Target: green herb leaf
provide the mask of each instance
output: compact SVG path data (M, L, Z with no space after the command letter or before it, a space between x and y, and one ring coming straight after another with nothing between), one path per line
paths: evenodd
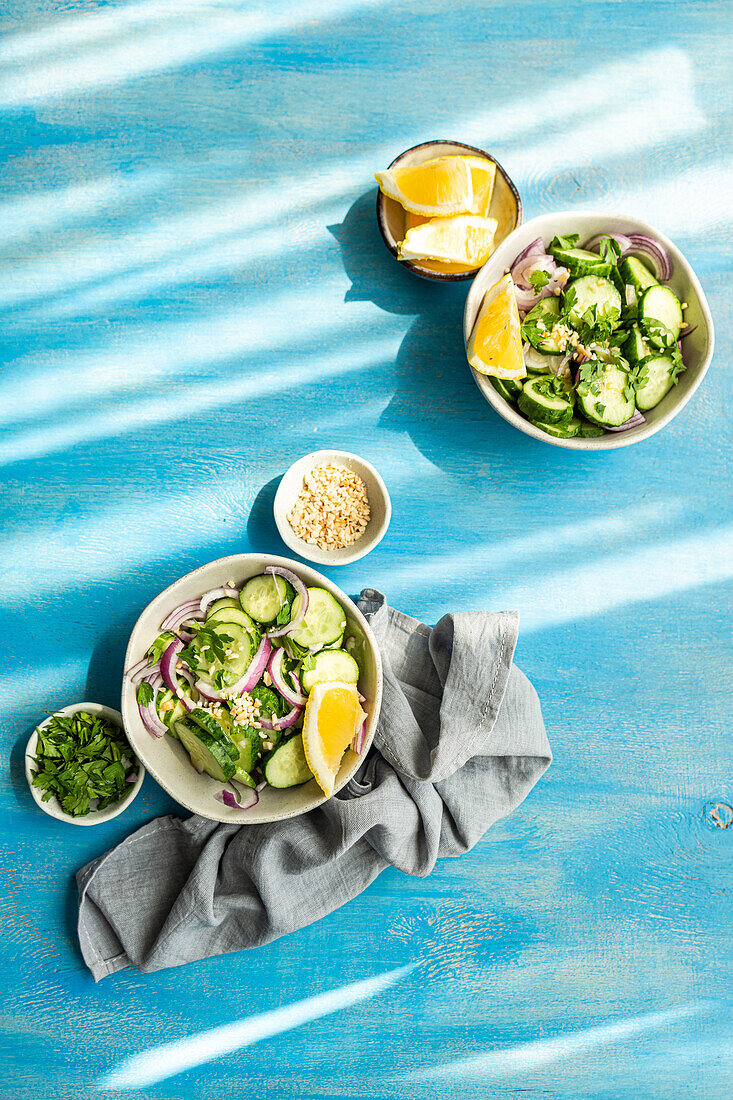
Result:
M529 282L533 289L538 292L550 282L551 275L546 271L542 270L537 270L529 273Z
M577 246L579 239L579 234L569 234L564 236L556 235L550 243L548 251L552 253L557 250L566 250Z
M163 653L176 638L174 634L170 632L164 632L157 637L148 650L148 658L151 665L157 663L160 659Z
M141 706L146 707L153 701L154 693L152 686L147 681L143 681L138 685L137 696L137 701Z

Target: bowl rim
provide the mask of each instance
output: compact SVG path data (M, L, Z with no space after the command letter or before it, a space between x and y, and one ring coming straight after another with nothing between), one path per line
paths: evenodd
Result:
M255 558L264 565L280 565L297 573L304 568L308 569L327 590L335 589L350 613L356 619L368 642L375 662L376 686L362 751L355 759L353 766L336 785L331 796L320 793L309 806L254 821L247 818L248 809L236 811L223 807L212 814L203 812L172 791L165 779L161 778L157 767L145 761L145 767L152 777L172 799L195 815L209 820L231 824L256 825L295 818L322 806L344 788L353 777L365 759L373 741L380 714L383 690L383 668L381 654L376 638L368 622L356 604L339 586L310 566L279 555L251 552L224 556L207 562L176 579L145 605L132 628L125 652L121 693L122 718L126 728L136 720L141 730L149 737L134 705L128 705L129 698L127 670L134 665L132 650L142 619L159 600L163 605L179 585L215 566L225 573L242 566L239 564ZM131 745L139 759L145 759L128 734ZM159 623L176 604L169 601L169 606L160 617Z
M387 228L385 210L385 197L378 187L376 203L376 213L379 230L385 245L394 258L403 266L419 277L435 281L458 282L474 279L482 267L474 268L466 272L433 272L420 266L416 261L399 261L397 245L393 243ZM479 155L494 163L513 195L517 211L517 220L513 232L522 225L523 208L519 191L501 163L491 154L479 147L451 139L444 138L425 141L404 150L388 165L388 171L409 154L434 145L451 145ZM510 232L504 240L508 239Z
M36 804L50 817L70 824L87 827L97 825L113 819L125 811L136 797L144 780L146 769L131 743L130 747L138 760L138 776L134 783L130 785L130 793L105 809L92 812L82 817L75 817L64 812L55 796L43 803L41 796L41 791L33 785L31 767L34 761L37 742L38 730L44 728L53 717L60 715L70 715L84 710L104 717L119 727L127 739L127 734L121 713L105 705L91 702L80 702L57 709L36 725L27 742L24 754L25 774L31 794Z
M273 500L273 512L275 523L281 538L288 548L302 558L317 565L336 567L350 564L364 557L377 547L385 537L391 521L392 509L391 498L384 480L372 463L351 451L323 448L300 457L284 471ZM312 548L295 534L287 521L284 488L286 478L301 464L304 470L313 467L319 458L328 456L334 459L347 459L367 470L375 480L383 501L385 513L383 521L367 542L360 546L363 536L351 545L356 549L346 554L341 551L327 551L316 547ZM337 560L330 556L337 553L343 555Z
M632 215L618 212L585 210L581 211L562 210L539 215L516 227L504 240L499 247L505 247L520 231L524 233L540 222L545 225L555 220L572 220L580 223L601 218L618 219L627 222L629 231L644 233L654 237L672 253L673 259L681 264L697 297L707 330L707 344L698 374L671 409L654 422L623 433L606 433L600 438L577 438L563 439L550 436L524 418L490 385L484 391L479 380L485 377L467 363L477 388L484 398L503 419L522 432L541 442L566 449L586 452L613 450L632 445L650 438L665 427L686 405L700 386L711 364L715 347L714 321L706 296L695 270L677 245L656 227ZM468 320L477 316L483 296L492 284L487 271L494 258L495 253L480 270L468 292L464 310L463 323L464 345L467 349L473 325Z

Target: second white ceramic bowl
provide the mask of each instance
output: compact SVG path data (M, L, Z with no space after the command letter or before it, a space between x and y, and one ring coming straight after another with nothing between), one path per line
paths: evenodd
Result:
M124 729L122 715L117 711L98 703L83 702L70 705L55 712L38 725L27 742L25 758L25 771L32 797L39 807L50 816L58 820L81 826L91 826L111 820L128 808L140 790L145 774L143 766L139 763L136 782L130 784L130 790L118 801L101 810L92 811L82 816L71 816L64 811L55 796L44 802L42 798L44 792L33 784L34 767L38 736L38 730L44 728L54 715L70 715L83 711L102 717L119 728Z
M360 559L373 550L385 536L391 517L391 500L383 479L373 465L357 455L346 451L322 450L308 454L294 463L283 475L274 500L274 518L281 537L287 546L301 557L320 565L345 565ZM360 477L365 483L371 511L371 518L362 536L344 549L325 550L306 542L296 535L288 521L287 516L303 485L304 476L316 466L329 463L348 468Z
M668 284L688 307L685 311L685 321L695 330L682 341L683 359L687 369L680 377L678 382L655 408L644 413L646 424L620 433L606 433L602 438L553 438L533 425L511 404L499 395L488 377L471 368L476 384L485 398L504 419L524 433L543 442L568 449L584 451L608 450L627 446L650 437L663 428L683 409L702 381L712 359L714 348L714 332L712 316L702 287L690 264L674 243L653 226L633 217L603 213L575 213L571 211L543 215L527 222L510 234L479 272L469 291L464 314L464 340L467 345L485 294L512 266L517 255L536 238L541 237L547 246L553 236L578 233L581 245L595 235L603 233L639 233L651 236L667 250L673 265L673 272Z
M351 779L369 750L378 721L382 694L382 663L376 640L366 620L352 600L331 581L306 565L273 555L243 554L223 558L209 563L181 578L158 595L143 611L133 629L126 652L125 669L131 668L141 660L160 631L161 623L170 612L184 602L200 597L209 590L233 582L238 588L248 579L263 572L268 565L279 565L294 571L307 585L324 587L340 602L346 614L346 635L353 640L353 652L360 666L359 689L366 699L362 705L367 714L366 732L362 754L347 749L335 785L336 793ZM194 769L182 745L168 735L158 739L149 733L141 720L136 700L136 688L126 673L123 680L121 709L128 738L136 753L154 779L185 808L208 819L239 824L257 824L295 817L322 804L326 799L314 779L300 786L278 790L267 786L260 792L258 804L246 810L226 807L215 798L223 784Z

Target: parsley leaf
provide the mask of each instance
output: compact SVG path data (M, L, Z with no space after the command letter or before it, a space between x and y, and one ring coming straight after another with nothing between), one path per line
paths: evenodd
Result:
M550 281L551 276L547 271L541 270L537 270L530 273L528 277L530 284L535 291L538 292L546 286Z
M576 247L579 240L579 234L569 234L564 236L556 235L550 243L548 250L551 253L557 250L567 250Z
M164 632L158 636L149 648L147 656L151 665L157 663L165 650L176 639L176 635L170 632Z
M149 705L153 701L154 693L152 686L146 681L142 681L138 686L136 698L139 704L144 707Z

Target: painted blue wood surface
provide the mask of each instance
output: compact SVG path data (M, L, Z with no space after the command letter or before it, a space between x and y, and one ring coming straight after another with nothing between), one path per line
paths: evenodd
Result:
M2 1094L13 1100L100 1096L194 1098L555 1096L563 1100L707 1097L733 1088L732 964L733 784L730 696L730 336L732 191L730 2L328 2L9 0L0 13L0 139L3 149L0 255L3 669L2 674ZM131 811L100 829L75 829L46 819L33 807L21 769L24 742L43 710L83 698L117 704L125 640L140 610L160 588L207 559L251 549L282 552L269 511L278 475L298 455L327 444L359 451L378 465L391 489L395 513L389 535L372 556L331 575L350 592L376 584L401 608L432 622L449 609L518 607L524 621L517 658L538 688L557 760L527 802L464 859L443 863L425 882L388 871L352 906L266 949L144 977L131 970L95 986L83 967L75 942L74 870L148 820L176 808L149 777ZM493 151L520 186L526 217L567 206L626 211L648 219L676 240L700 274L717 323L717 355L703 387L666 431L640 446L600 455L569 454L515 433L484 404L465 365L460 332L465 287L431 286L398 269L376 234L372 172L409 145L434 136L468 140ZM235 1037L209 1035L196 1068L153 1054L161 1081L130 1057L255 1016ZM294 1027L261 1015L299 1002ZM333 991L329 1014L310 998Z

